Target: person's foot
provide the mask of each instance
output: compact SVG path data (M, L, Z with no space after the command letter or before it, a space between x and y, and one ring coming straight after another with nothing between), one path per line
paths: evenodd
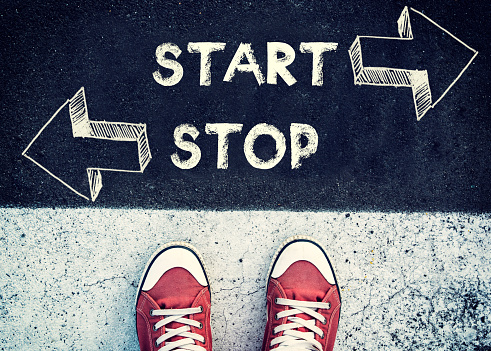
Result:
M294 236L287 240L278 250L273 258L268 277L267 294L267 321L262 350L296 350L330 351L333 349L340 315L341 302L339 290L332 266L325 252L319 244L311 238L303 236Z
M210 324L210 310L211 300L208 279L200 255L192 246L186 243L179 242L167 244L156 252L148 263L139 285L136 301L136 318L137 332L141 351L193 350L200 351L212 351L212 342Z

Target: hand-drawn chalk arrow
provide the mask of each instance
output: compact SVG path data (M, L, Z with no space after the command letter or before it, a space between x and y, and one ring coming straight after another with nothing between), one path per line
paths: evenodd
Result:
M63 180L28 154L29 149L58 114L68 105L68 109L72 128L72 134L74 138L88 138L113 141L136 142L137 146L138 159L139 167L134 169L112 168L90 167L86 168L91 200L95 201L102 187L102 180L101 171L111 171L122 172L143 173L151 158L151 155L148 143L146 125L140 124L117 122L95 121L89 120L84 88L82 87L74 96L63 104L43 127L25 149L22 154L78 195L88 200L89 198Z
M420 16L426 21L434 25L473 53L472 57L467 63L457 76L436 101L432 97L432 89L431 91L427 70L407 69L403 69L391 67L366 67L361 53L368 51L375 43L380 44L381 39L387 45L395 45L394 40L401 41L413 41L413 30L411 24L408 7L405 7L397 21L399 37L359 36L354 41L349 50L349 54L354 75L354 83L358 85L393 86L394 87L411 87L412 89L414 104L418 121L445 96L469 66L477 55L479 53L470 47L452 34L422 13L411 8L410 10L415 14ZM392 43L387 41L392 39Z

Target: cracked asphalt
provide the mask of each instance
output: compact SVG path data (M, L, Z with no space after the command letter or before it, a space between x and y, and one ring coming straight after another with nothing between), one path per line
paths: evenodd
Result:
M138 350L135 326L134 302L137 286L147 260L160 245L177 240L191 242L202 254L208 269L212 292L212 320L214 351L260 350L265 322L265 288L267 271L273 254L282 241L294 234L312 235L324 245L333 263L340 286L343 305L335 350L489 350L491 346L490 261L491 214L436 213L328 212L271 212L237 211L226 212L107 209L4 209L0 210L0 247L0 350L30 349L39 350Z

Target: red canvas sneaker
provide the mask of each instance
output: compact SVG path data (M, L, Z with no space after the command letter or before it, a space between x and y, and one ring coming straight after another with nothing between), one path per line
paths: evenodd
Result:
M212 342L210 324L210 311L211 299L208 281L204 266L197 251L189 244L180 242L167 244L156 252L148 263L139 285L136 301L136 318L137 332L141 351L156 351L185 350L212 351Z
M340 294L335 275L329 260L325 252L319 244L311 238L303 236L294 236L287 240L275 254L270 269L267 288L267 321L262 350L285 350L298 351L302 350L323 351L331 351L334 346L341 306Z

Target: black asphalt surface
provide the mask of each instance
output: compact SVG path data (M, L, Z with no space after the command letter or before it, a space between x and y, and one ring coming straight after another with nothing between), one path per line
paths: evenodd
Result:
M1 105L0 158L0 206L52 207L103 207L191 209L247 209L415 211L459 211L478 212L491 210L491 155L489 25L490 4L485 2L435 1L386 2L382 1L206 1L124 1L110 6L99 1L69 2L50 1L37 4L21 1L2 1L0 8ZM397 21L405 5L420 11L480 53L446 96L418 122L410 88L355 86L348 50L358 34L397 37ZM146 124L152 159L143 173L102 172L103 187L95 202L82 198L21 154L56 111L83 86L85 90L90 120ZM80 192L88 195L86 167L133 167L137 161L133 143L73 138L67 110L60 112L29 148L29 155ZM373 65L393 65L397 68L427 70L433 95L440 96L472 58L472 52L435 26L420 20L414 24L414 39L411 43L389 40L379 42L367 56ZM285 42L295 49L296 59L288 68L298 82L288 87L280 76L277 84L258 84L252 73L237 72L230 83L222 80L240 43L250 43L262 73L267 77L267 42ZM251 129L260 122L276 126L286 137L286 153L278 165L268 170L255 169L244 156L244 140ZM173 139L174 129L181 124L193 124L200 133L195 142L201 150L201 161L193 169L178 169L170 159L177 150L184 159L190 154L178 150ZM319 143L316 153L304 160L300 169L291 169L290 124L308 124L317 131ZM171 41L183 51L177 60L184 70L183 79L175 86L163 87L152 77L155 71L168 74L156 61L156 47ZM242 123L242 133L230 135L228 169L217 169L217 136L205 133L206 123ZM200 55L186 50L189 42L226 42L225 51L212 53L211 86L199 86ZM300 53L300 42L335 42L338 49L324 53L323 86L311 85L312 54ZM258 157L266 160L276 153L271 137L259 137L254 149Z

